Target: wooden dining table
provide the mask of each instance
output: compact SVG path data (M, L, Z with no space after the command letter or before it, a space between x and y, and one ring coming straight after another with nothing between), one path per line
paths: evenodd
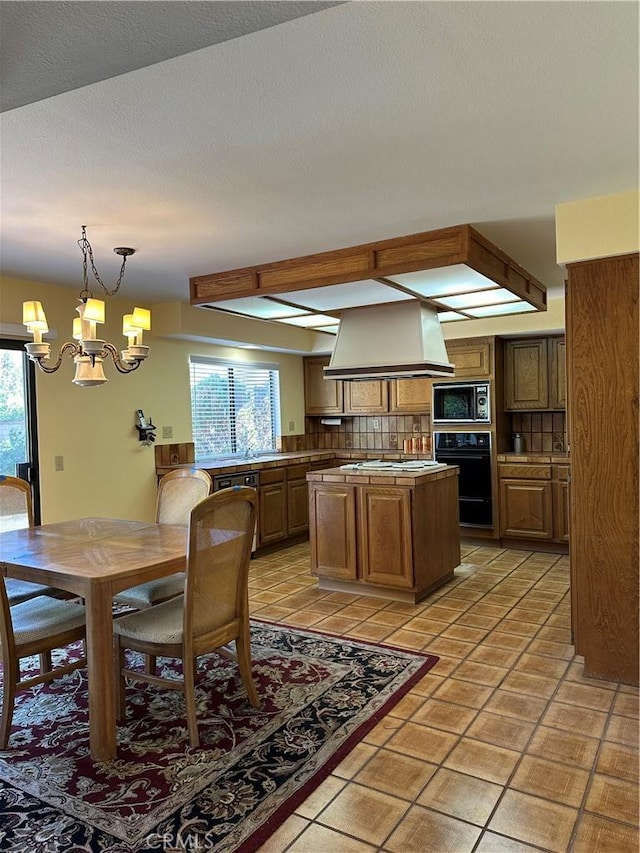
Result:
M85 600L90 754L93 761L104 762L115 759L117 742L113 640L113 596L124 589L150 580L184 570L186 563L188 527L93 517L20 529L4 532L0 538L0 572L3 576L44 584L81 596Z

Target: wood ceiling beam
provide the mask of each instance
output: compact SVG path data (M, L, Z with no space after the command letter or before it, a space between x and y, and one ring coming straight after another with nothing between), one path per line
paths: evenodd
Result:
M254 296L272 296L298 290L378 278L459 264L465 264L535 306L537 310L547 310L546 287L518 264L469 225L460 225L296 258L190 278L190 304L204 305L225 300Z

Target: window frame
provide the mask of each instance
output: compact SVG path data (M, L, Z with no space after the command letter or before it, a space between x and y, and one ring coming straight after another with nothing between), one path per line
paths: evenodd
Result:
M280 365L275 363L244 361L191 354L189 358L190 399L192 423L192 436L194 443L196 462L212 458L223 460L242 459L277 451L277 440L281 434L280 391ZM206 411L201 410L195 395L197 382L215 376L226 382L228 418L228 433L230 452L213 452L202 450L198 435L202 419L206 417ZM251 447L239 443L242 431L238 424L239 406L243 403L237 399L240 386L262 379L268 383L269 388L267 396L269 401L270 435L269 447ZM221 417L220 413L210 410L210 416L214 419ZM258 375L263 372L269 374L262 377ZM212 369L207 373L208 365Z

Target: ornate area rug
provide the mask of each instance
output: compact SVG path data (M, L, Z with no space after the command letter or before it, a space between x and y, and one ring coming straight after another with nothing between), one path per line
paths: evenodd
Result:
M118 757L114 762L95 764L89 759L86 677L83 670L18 694L9 749L0 753L0 850L38 853L57 851L108 851L126 853L154 850L203 850L225 853L254 851L310 793L378 721L437 661L438 657L252 620L253 671L262 708L254 709L248 701L234 663L213 655L200 660L197 690L200 749L189 748L182 694L140 684L127 687L127 717L118 728ZM166 673L179 673L179 662L161 658Z

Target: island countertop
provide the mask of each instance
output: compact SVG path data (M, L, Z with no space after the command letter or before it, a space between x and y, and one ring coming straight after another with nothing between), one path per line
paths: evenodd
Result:
M400 486L410 487L436 480L458 476L458 466L442 464L422 468L413 470L383 469L379 469L354 466L343 466L317 470L307 473L306 479L311 482L342 483L361 485Z

